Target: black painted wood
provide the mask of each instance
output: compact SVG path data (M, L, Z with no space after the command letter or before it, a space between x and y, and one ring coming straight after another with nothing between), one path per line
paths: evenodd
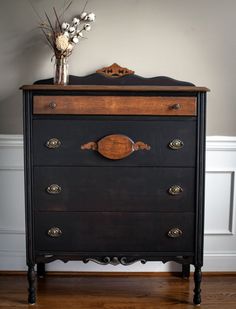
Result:
M138 120L126 119L113 117L111 121L109 116L101 118L90 117L90 120L83 120L83 117L75 117L73 119L48 119L45 117L39 120L33 120L33 141L34 156L33 160L35 165L57 165L100 166L194 166L196 158L196 120L186 121L182 118L176 117L176 120L169 120L163 117L157 117L150 121L142 117ZM121 160L110 160L103 157L95 151L89 150L82 150L81 145L90 142L97 142L104 137L113 134L119 134L126 135L134 141L141 141L147 144L152 148L148 151L142 150L135 152L128 157ZM47 149L46 142L52 138L58 138L61 142L61 146L56 149ZM183 148L176 150L172 150L168 145L173 139L178 139L182 140L184 144Z
M37 231L35 238L36 251L57 252L68 252L72 251L81 252L89 252L93 251L102 252L118 251L127 252L138 252L142 251L149 252L155 252L169 251L179 253L175 255L181 255L181 251L193 252L194 248L193 238L194 232L194 217L193 213L183 213L179 214L175 213L168 214L150 213L97 212L55 213L39 213L35 214L35 223ZM168 237L168 231L177 226L183 232L182 236L175 238ZM53 227L58 227L62 232L61 236L57 237L52 237L48 236L48 230Z
M190 264L183 264L182 267L182 278L186 279L190 277Z
M40 278L44 278L45 274L45 263L38 263L37 266L37 277Z
M28 270L27 276L29 285L28 292L28 300L29 304L35 304L36 300L36 296L35 279L36 279L34 267L33 265L29 265Z
M173 261L182 265L186 263L193 264L194 252L181 252L188 255L186 256L179 256L181 255L176 256L176 252L148 252L148 256L146 252L109 252L104 252L52 252L37 252L36 261L38 263L49 263L56 260L60 260L64 262L73 261L82 261L90 259L99 259L103 260L107 256L111 258L114 257L118 257L120 258L125 257L130 260L131 259L142 259L146 261L160 261L164 263L168 262Z
M199 305L201 302L201 284L202 278L201 267L199 266L195 266L194 279L195 284L194 293L193 301L195 305Z
M205 139L206 133L206 93L199 93L197 97L198 99L198 109L197 132L197 153L196 172L197 170L196 179L196 193L197 191L196 200L196 228L195 241L196 239L195 248L195 266L200 268L203 264L203 253L204 231L204 213L205 191L205 151L206 137Z
M117 168L111 167L34 167L34 203L36 211L111 211L134 212L146 211L159 212L194 212L195 190L195 168L171 168L129 167L121 167ZM61 192L57 194L49 194L46 189L52 184L56 184L60 186ZM179 185L183 190L179 195L171 195L168 190L174 185ZM90 190L87 189L92 187L92 195Z
M27 257L29 289L29 303L35 303L35 278L34 265L38 264L38 274L44 275L44 264L58 259L63 261L76 260L119 263L132 262L137 260L154 261L175 261L183 265L182 271L183 277L188 277L190 263L195 266L195 275L194 304L200 304L201 267L203 263L204 182L205 156L205 114L206 92L198 88L194 89L193 84L179 81L166 77L143 78L136 75L131 75L112 79L97 73L84 77L70 76L70 85L135 85L164 86L162 91L152 90L138 92L142 96L193 96L197 98L197 117L115 116L32 115L33 95L125 95L136 96L137 92L121 88L117 90L82 90L65 91L62 89L24 90L24 141L25 165L26 234ZM121 160L111 161L90 150L81 150L81 145L90 141L97 141L108 134L125 134L135 141L142 141L152 146L150 151L134 152L131 156ZM49 149L44 146L47 140L54 137L60 138L62 143L59 149ZM167 145L174 137L183 140L185 146L180 150L171 150ZM179 196L170 196L167 191L168 186L176 184L182 185L184 190ZM58 183L63 188L59 195L50 195L45 190L51 183ZM173 226L183 230L183 235L177 238L168 238L168 232ZM59 226L63 235L53 238L48 235L48 229ZM165 86L179 86L171 94ZM52 84L52 79L35 82L39 84ZM192 91L185 91L181 86L193 87Z
M154 77L150 78L145 78L141 76L134 74L121 77L117 78L111 77L107 77L102 74L95 73L85 76L77 76L69 75L69 84L72 85L141 85L170 86L194 86L194 84L188 82L182 81L177 80L169 77L163 76ZM53 84L53 78L47 79L37 81L33 84Z

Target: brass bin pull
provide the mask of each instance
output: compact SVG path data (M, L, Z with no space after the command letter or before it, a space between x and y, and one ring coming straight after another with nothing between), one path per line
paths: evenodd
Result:
M112 134L114 135L110 135L106 136L97 142L89 142L85 144L81 145L81 150L92 150L97 151L103 156L109 159L114 160L122 159L129 156L130 155L135 151L144 150L150 150L151 148L147 143L146 145L143 141L134 142L128 137L124 135L116 134Z
M52 101L48 104L49 108L54 109L58 106L57 105L54 101Z
M178 195L182 193L183 192L183 188L181 186L177 185L174 185L170 187L168 191L170 195Z
M51 184L51 185L47 187L46 191L50 194L57 194L61 193L62 189L61 188L58 184Z
M175 139L173 140L169 143L169 147L174 150L178 150L182 148L183 148L184 144L184 142L179 139Z
M59 139L55 138L53 138L49 139L46 143L46 147L50 149L55 149L60 147L61 145L61 141Z
M56 227L52 227L48 230L47 234L49 234L47 235L54 238L59 237L62 235L62 232L60 228Z
M168 233L168 236L171 238L177 238L182 236L183 234L182 230L176 227L171 229L170 229Z

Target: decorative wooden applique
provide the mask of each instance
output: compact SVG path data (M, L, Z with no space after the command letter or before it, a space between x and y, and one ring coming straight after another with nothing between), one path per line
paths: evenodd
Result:
M139 259L123 257L111 257L105 256L107 257L88 258L84 259L83 261L85 264L89 262L94 262L101 265L106 265L110 264L115 266L120 264L126 266L131 265L137 262L141 262L143 264L147 263L145 259Z
M102 74L109 77L120 77L128 75L131 75L135 73L134 71L130 70L127 68L122 67L117 64L118 63L113 63L111 66L107 67L105 67L96 71L96 73Z
M135 143L128 137L124 135L114 134L112 135L106 136L97 142L89 142L85 144L81 145L81 149L84 150L95 150L99 152L100 154L106 158L113 160L117 160L125 158L132 154L134 151L143 150L150 150L151 148L150 146L146 144L141 141L139 141Z

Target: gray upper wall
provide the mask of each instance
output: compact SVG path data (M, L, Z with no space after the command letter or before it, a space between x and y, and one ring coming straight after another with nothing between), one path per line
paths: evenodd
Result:
M211 90L208 96L207 135L236 135L236 90L236 35L234 35L236 27L236 0L134 0L89 0L88 11L96 12L97 20L92 30L88 35L88 40L84 40L81 45L76 47L69 61L71 75L87 75L102 67L116 62L133 70L139 75L147 77L162 75L192 82L199 86L208 86ZM0 0L0 134L22 134L22 100L19 88L22 84L30 84L39 79L51 77L53 72L53 65L50 60L52 55L37 27L37 18L27 0ZM65 0L31 0L35 5L36 9L42 16L44 11L51 12L53 6L59 7ZM80 12L86 0L75 0L67 15L67 19Z

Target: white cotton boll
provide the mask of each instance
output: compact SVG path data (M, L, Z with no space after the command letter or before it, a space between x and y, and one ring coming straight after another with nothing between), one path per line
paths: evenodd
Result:
M87 13L86 12L82 12L80 15L80 19L82 20L86 20L85 19L87 15Z
M69 44L67 49L68 51L72 51L73 49L73 45L71 44Z
M86 20L92 22L94 22L96 17L94 13L90 13L86 16Z
M90 31L91 29L91 25L89 24L85 24L84 27L85 32L86 31Z
M78 30L77 35L83 38L84 36L82 32L83 31L79 31Z
M76 36L72 39L73 43L77 44L79 41L78 36L77 38Z
M69 37L69 35L68 31L65 31L64 34L64 36Z
M56 39L56 42L55 40L57 50L62 51L68 50L67 49L69 45L69 41L68 37L67 37L63 34L59 35Z
M61 28L62 26L62 30L68 30L70 26L68 23L64 22L63 21Z
M73 26L69 28L69 33L71 34L75 33L75 26L74 28Z
M74 26L76 26L80 24L80 20L78 18L74 18L72 22Z

